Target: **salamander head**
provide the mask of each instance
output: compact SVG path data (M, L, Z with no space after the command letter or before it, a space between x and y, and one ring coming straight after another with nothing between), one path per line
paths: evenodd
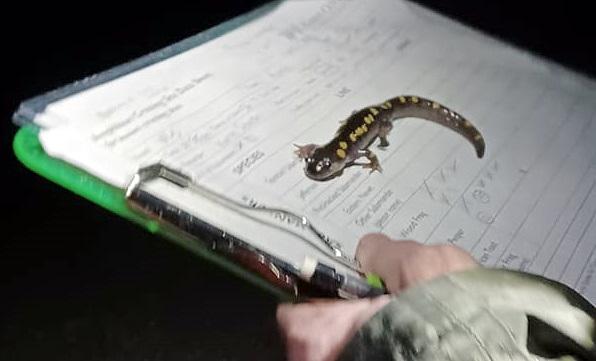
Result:
M333 161L324 147L320 147L313 144L309 144L304 146L297 146L296 154L301 158L305 160L305 166L304 171L306 176L311 179L319 181L329 180L341 174L343 167L343 162Z

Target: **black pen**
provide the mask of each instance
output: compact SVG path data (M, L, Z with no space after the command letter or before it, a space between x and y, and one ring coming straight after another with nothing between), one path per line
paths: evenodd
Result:
M387 293L386 289L381 279L375 275L367 275L366 278L345 274L338 273L334 268L324 264L311 257L305 257L304 261L300 269L300 277L323 291L333 294L341 298L361 298L378 296Z

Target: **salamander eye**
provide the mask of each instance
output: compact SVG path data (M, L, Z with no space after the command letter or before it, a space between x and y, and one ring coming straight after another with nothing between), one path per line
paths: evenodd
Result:
M320 172L323 168L324 166L323 161L320 161L316 164L315 169L316 172Z
M315 169L316 172L320 172L324 169L326 169L330 167L331 166L331 162L329 158L327 157L325 157L316 164Z

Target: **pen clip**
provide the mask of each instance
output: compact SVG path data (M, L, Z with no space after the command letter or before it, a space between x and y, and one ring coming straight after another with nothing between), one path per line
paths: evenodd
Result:
M227 207L234 207L252 212L266 212L285 223L292 222L304 228L316 237L320 242L318 244L304 237L300 237L316 249L326 254L348 268L360 273L360 267L358 262L354 259L347 256L343 250L339 242L335 241L315 227L311 221L304 215L298 215L288 210L274 207L269 207L259 203L253 202L249 205L243 203L222 195L194 182L191 177L181 172L161 163L157 163L140 169L133 177L126 190L126 197L129 198L133 191L138 188L141 184L153 179L160 178L167 180L181 187L188 189Z
M296 270L289 264L246 243L223 230L209 224L179 208L174 206L142 189L145 183L155 179L165 179L183 187L187 187L191 179L160 164L155 164L141 169L134 175L126 189L125 195L127 203L132 207L158 220L163 224L172 226L176 232L192 239L211 251L230 260L235 264L240 265L258 275L268 283L296 297L299 293Z

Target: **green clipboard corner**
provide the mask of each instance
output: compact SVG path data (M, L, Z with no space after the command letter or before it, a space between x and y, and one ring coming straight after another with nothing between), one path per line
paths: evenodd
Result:
M17 132L13 140L13 150L18 160L33 172L112 212L141 226L152 233L160 235L180 246L245 280L263 289L281 301L288 301L293 300L293 296L275 287L259 277L247 271L223 257L212 252L189 237L185 237L171 231L166 227L162 227L159 222L134 212L127 206L124 195L124 191L108 184L76 167L58 159L50 157L43 149L38 137L39 130L36 126L29 124L21 127Z

